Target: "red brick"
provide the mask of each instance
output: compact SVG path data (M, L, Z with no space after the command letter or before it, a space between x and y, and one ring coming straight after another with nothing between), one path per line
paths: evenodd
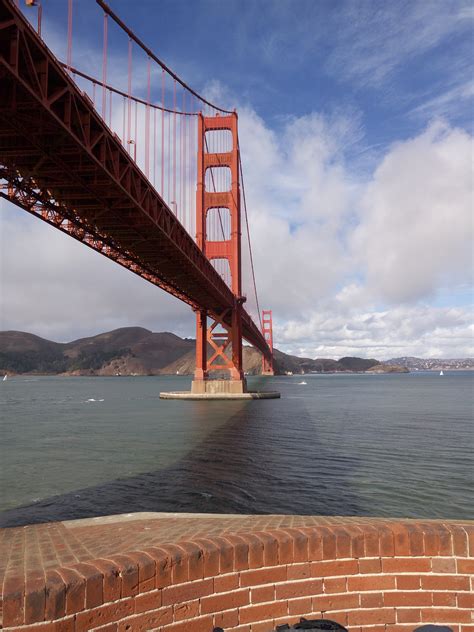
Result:
M171 623L173 619L173 609L170 605L169 607L161 608L157 610L136 615L126 618L118 622L118 632L148 632L153 629Z
M323 582L324 586L324 593L334 593L345 592L347 587L347 581L346 577L339 577L337 578L324 578Z
M109 560L101 559L94 559L94 565L103 575L103 593L104 603L120 599L121 595L121 577L119 568Z
M348 577L348 591L362 591L385 590L395 589L395 578L390 576L380 575L373 575L375 576L355 577Z
M438 556L440 553L440 542L438 530L431 525L423 523L420 523L420 527L423 531L424 545L424 551L426 556Z
M276 599L292 598L310 595L313 596L322 593L323 587L323 582L319 579L309 579L311 580L294 581L283 584L275 585L275 591Z
M334 531L336 538L336 559L344 559L351 558L352 554L352 540L351 535L348 530L342 527L336 527Z
M445 608L427 608L421 610L421 619L423 622L436 623L471 623L471 612L468 610L453 609Z
M265 568L246 571L240 573L240 583L242 587L249 586L257 586L261 584L265 584L286 581L287 577L287 566L276 566L271 568Z
M278 544L278 563L281 565L294 563L294 551L293 538L286 532L282 530L269 530L268 533L275 538Z
M216 576L214 579L214 592L218 593L225 592L235 589L239 587L239 573L227 574L229 575Z
M103 603L103 575L96 567L91 564L84 563L74 564L72 568L77 572L84 577L85 581L86 594L86 598L85 602L86 608L95 608Z
M195 539L194 541L200 546L203 552L203 578L213 577L219 574L219 567L220 559L219 548L216 543L206 539Z
M181 621L186 620L193 619L199 616L200 601L197 600L181 603L175 605L173 610L174 614L174 621Z
M262 541L255 535L251 533L241 533L240 536L247 543L249 548L248 555L248 565L250 569L253 569L262 567L264 563L264 547Z
M75 624L75 617L68 617L55 622L54 623L54 632L75 632L76 629ZM36 625L33 629L36 631Z
M65 594L66 603L65 607L66 615L73 614L82 611L86 606L86 578L76 570L64 568L57 571L61 577L66 587L66 596Z
M134 596L138 594L139 571L137 563L130 558L124 555L116 555L110 560L117 566L121 580L121 598L125 598L130 596Z
M155 588L155 560L144 552L138 551L136 552L132 552L128 554L130 558L136 562L138 566L139 579L138 590L139 593L146 592Z
M383 573L414 573L416 572L423 573L431 571L431 560L427 558L388 558L386 559L382 559L382 569Z
M396 620L394 608L382 608L384 609L368 610L354 610L348 612L348 620L349 626L360 625L388 624L395 623Z
M264 566L274 566L278 565L278 541L271 535L267 533L263 532L258 532L254 534L260 539L263 544L264 548L264 554L263 558Z
M469 556L474 559L474 527L470 524L465 524L464 526L465 532L466 530L469 546Z
M249 546L247 542L237 535L231 534L225 534L224 538L230 543L234 550L234 571L247 570L249 567Z
M415 556L423 556L425 552L424 549L424 534L422 530L419 525L413 524L408 524L407 527L408 535L409 539L410 555Z
M354 525L351 529L351 535L352 533L351 542L351 553L353 558L361 558L365 557L365 540L364 533L361 527Z
M469 547L468 538L467 534L463 527L456 525L450 525L450 529L452 534L453 548L453 552L455 556L460 556L464 557L468 556L469 550L468 552Z
M213 592L213 582L212 578L207 578L209 579L200 580L179 585L166 587L162 589L162 602L164 606L181 602L188 601L209 595Z
M216 613L214 617L213 625L217 627L221 627L225 630L231 628L237 627L239 622L239 616L238 609L237 609Z
M468 577L459 576L437 575L439 576L434 575L430 576L423 576L421 579L421 585L422 589L435 590L457 590L466 591L470 590L470 583Z
M452 538L450 530L444 525L439 525L438 528L439 544L440 548L439 555L442 556L451 556L453 553L453 549Z
M3 591L3 625L6 627L24 624L24 582L23 577L15 576L13 577L8 577L4 580Z
M432 604L432 594L428 592L413 591L407 592L399 591L384 593L384 602L385 606L394 606L398 607L415 606L427 606Z
M147 555L153 559L155 564L155 589L162 588L171 584L171 571L172 561L170 553L159 547L149 547L143 550Z
M309 561L323 560L322 537L318 530L314 529L307 529L304 531L308 537L308 557Z
M381 562L380 558L367 558L365 559L359 559L359 570L360 574L370 574L377 573L381 572Z
M96 631L99 632L117 632L118 630L118 623L114 622L101 627Z
M144 593L140 594L135 597L135 606L134 613L137 614L151 610L159 609L162 605L162 594L161 590L154 590Z
M234 567L235 553L233 545L223 537L217 537L215 536L209 539L217 545L219 552L219 573L222 574L230 573L234 571Z
M275 597L275 588L272 584L267 586L263 586L254 588L251 589L250 600L251 603L259 603L263 602L272 601Z
M382 557L393 557L395 554L395 541L393 531L387 526L378 526L380 555Z
M284 531L288 532L293 539L293 562L298 563L308 562L309 558L309 546L308 535L300 529L291 529L289 528Z
M344 595L325 595L313 597L313 610L322 612L333 611L340 609L348 609L346 610L357 609L359 606L359 595L355 594L346 594Z
M458 559L457 562L457 570L459 574L474 574L474 559Z
M264 620L268 620L272 621L275 617L286 615L288 607L287 601L276 601L271 603L265 604L247 606L240 609L240 622L243 623L256 622ZM252 626L252 632L254 627Z
M202 548L197 543L191 542L180 542L179 547L183 549L188 559L188 572L189 580L192 581L204 578L204 556Z
M46 597L45 592L45 582L44 571L29 571L25 579L25 591L24 600L25 622L27 624L44 621L45 609L45 601Z
M421 621L421 609L403 608L401 609L397 609L397 621L400 623L416 623Z
M337 551L336 546L336 535L331 528L321 528L322 541L323 555L323 560L335 560Z
M360 596L360 604L361 608L372 608L383 607L384 603L383 602L383 597L382 593L375 592L373 593L365 593L367 594L362 593Z
M350 575L354 575L358 573L358 560L345 560L343 561L338 560L334 561L329 561L311 562L311 573L313 577L320 577Z
M398 576L396 579L396 586L398 590L419 590L421 585L421 580L419 576L414 575L414 576L407 575L405 576Z
M457 597L457 604L459 608L472 608L474 612L474 593L469 593L467 594L458 594Z
M413 632L414 630L414 625L412 624L403 624L399 623L397 624L388 624L385 626L386 632ZM372 628L370 628L370 632L372 632ZM453 630L453 632L457 632L459 631Z
M313 611L312 604L312 597L304 597L302 598L292 599L288 600L288 611L289 615L302 615L314 612Z
M249 589L242 589L217 595L212 595L201 598L201 610L202 614L213 613L225 610L229 610L250 604Z
M180 584L189 581L189 569L188 558L184 551L178 545L168 544L159 547L168 553L171 564L171 584Z
M441 592L437 591L432 593L433 603L434 606L451 606L456 607L456 593L452 592Z
M287 566L287 576L289 580L300 579L306 578L311 576L311 566L309 562L304 563L292 564Z
M433 558L431 563L432 565L432 573L447 573L456 574L456 560L452 558Z
M110 623L115 622L134 614L134 601L132 597L109 604L102 605L96 608L78 613L75 620L75 628L76 632L85 632L92 629Z
M273 624L274 620L266 620L268 621L263 621L256 623L252 623L251 628L252 632L268 632Z
M380 536L377 528L371 525L365 524L363 528L365 544L365 557L379 557L380 553Z
M54 571L46 571L46 584L45 617L46 620L52 620L61 618L65 616L66 592L66 587L60 575ZM4 618L5 616L5 605L4 607ZM7 624L5 620L3 624Z
M392 525L392 529L394 540L394 554L397 556L410 556L410 546L409 535L406 526L402 524L398 523Z

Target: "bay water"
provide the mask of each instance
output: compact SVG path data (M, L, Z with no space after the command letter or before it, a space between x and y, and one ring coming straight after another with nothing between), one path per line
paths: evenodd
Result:
M190 377L13 377L0 383L0 527L137 511L160 511L230 513L275 513L463 519L474 519L473 470L474 425L473 414L474 372L447 372L441 377L438 373L313 375L249 379L249 388L281 391L281 400L239 401L176 401L159 399L160 391L190 389Z

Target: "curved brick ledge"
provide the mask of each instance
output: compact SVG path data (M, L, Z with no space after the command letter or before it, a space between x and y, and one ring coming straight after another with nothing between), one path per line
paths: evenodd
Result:
M424 623L447 624L456 632L472 632L474 599L474 522L414 521L394 521L378 519L281 516L221 516L178 514L130 514L123 516L5 529L1 533L0 570L3 576L3 629L37 632L78 632L89 629L104 632L130 632L152 630L163 632L210 632L215 624L238 632L267 632L280 623L298 621L300 616L328 617L358 632L407 632Z

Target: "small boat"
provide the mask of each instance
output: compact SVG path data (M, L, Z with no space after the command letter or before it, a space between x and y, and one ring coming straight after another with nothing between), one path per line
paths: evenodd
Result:
M297 384L299 385L307 385L307 382L306 381L302 381Z
M444 374L442 370L441 370L439 374L440 376L444 376Z

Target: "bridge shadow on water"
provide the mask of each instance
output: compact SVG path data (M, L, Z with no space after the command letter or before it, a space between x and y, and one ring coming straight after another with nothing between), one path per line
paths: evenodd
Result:
M225 423L187 454L185 458L170 467L112 481L48 498L30 505L13 508L0 514L0 527L6 527L103 515L145 511L260 514L270 513L320 515L368 515L367 499L359 496L351 478L360 460L356 454L339 452L331 442L321 440L319 427L325 423L308 411L303 400L298 398L284 398L276 405L271 401L252 402L245 405Z

